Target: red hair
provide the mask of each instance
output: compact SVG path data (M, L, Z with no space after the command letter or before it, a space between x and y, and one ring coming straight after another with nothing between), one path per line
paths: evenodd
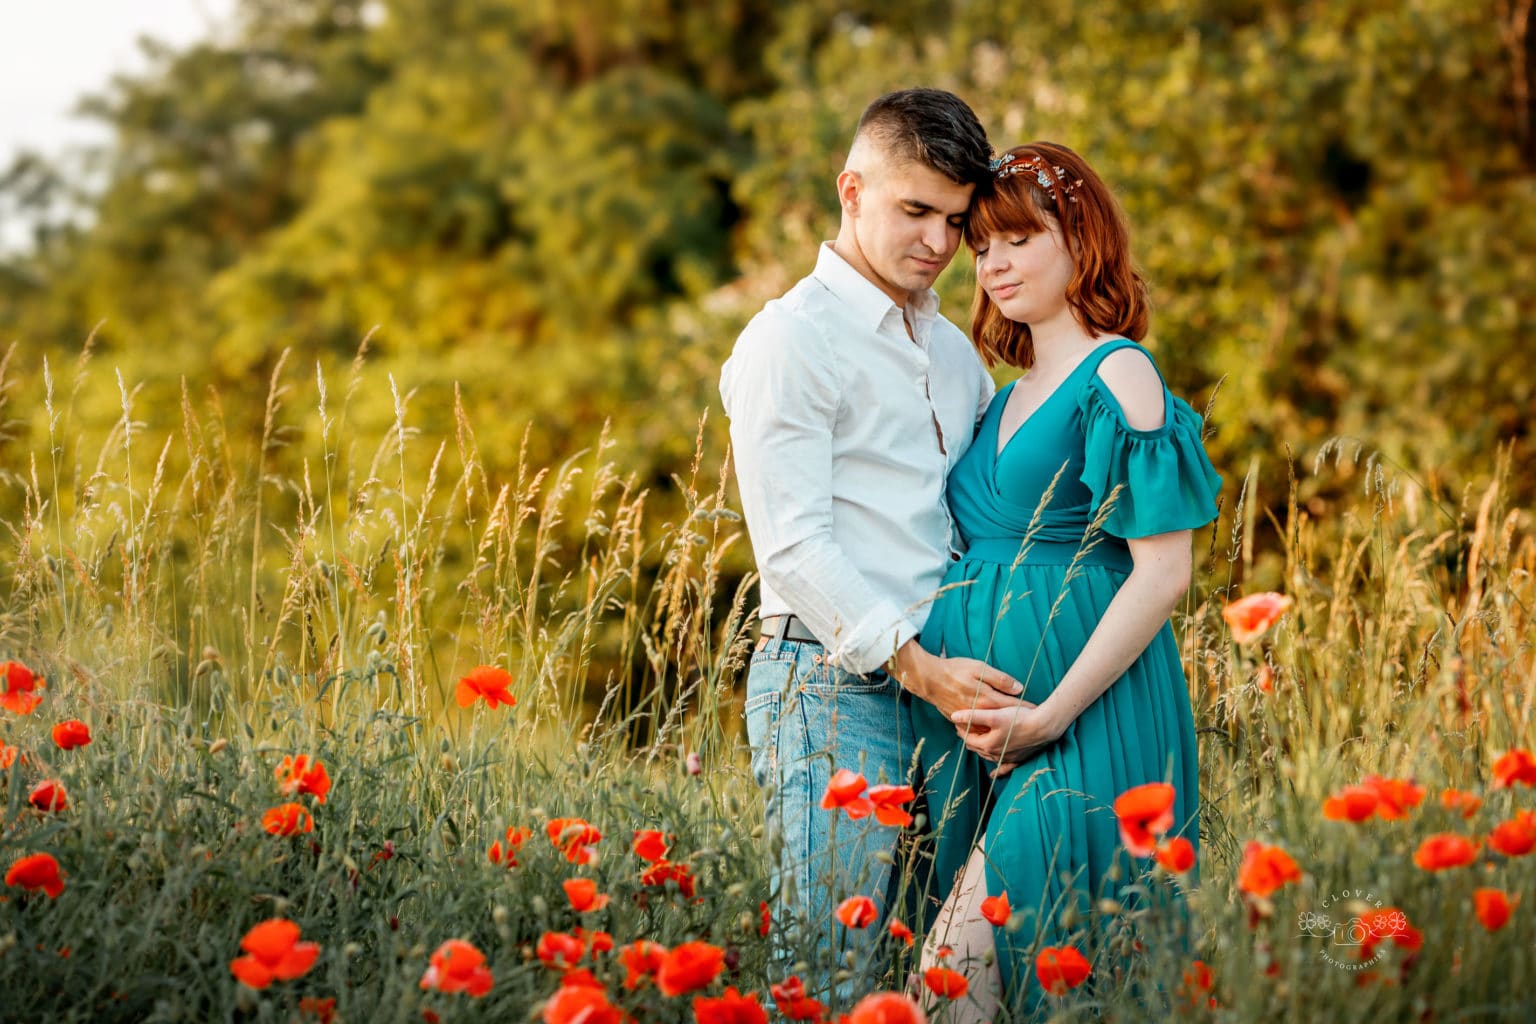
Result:
M1054 221L1075 261L1076 270L1066 289L1066 303L1079 323L1094 335L1119 335L1139 342L1146 334L1149 316L1147 284L1132 261L1129 249L1129 231L1124 213L1104 182L1078 154L1056 143L1036 142L1009 149L1010 164L1027 163L1031 169L995 178L988 192L979 192L966 220L965 239L973 254L992 234L1044 234ZM1028 370L1035 361L1029 325L1008 320L978 284L972 311L972 335L976 346L989 366L1002 362Z

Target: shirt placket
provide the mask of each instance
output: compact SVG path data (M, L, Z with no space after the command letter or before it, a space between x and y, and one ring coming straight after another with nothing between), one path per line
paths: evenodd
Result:
M940 507L945 518L946 528L946 547L952 559L959 557L955 544L955 530L947 500L948 451L941 420L931 391L931 362L924 337L923 341L912 341L911 348L916 375L916 382L921 389L928 409L939 456L939 477Z

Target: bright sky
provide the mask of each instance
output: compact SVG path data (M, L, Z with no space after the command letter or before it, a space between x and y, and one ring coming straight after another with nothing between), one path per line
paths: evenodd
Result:
M0 169L9 165L18 148L32 148L54 157L73 144L105 138L100 124L69 116L70 111L81 95L100 90L115 73L144 67L136 40L144 34L181 46L212 33L229 22L237 0L0 0Z

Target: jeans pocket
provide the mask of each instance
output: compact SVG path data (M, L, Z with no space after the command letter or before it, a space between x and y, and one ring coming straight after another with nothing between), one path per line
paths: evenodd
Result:
M777 760L776 747L776 733L782 698L778 691L768 691L749 697L746 703L744 713L751 753L751 768L755 780L760 788L776 782L775 776Z
M899 695L899 686L886 670L878 669L866 675L858 675L824 663L817 666L818 671L806 678L804 691L825 697L832 697L840 694L855 695L873 695L888 694L893 697Z

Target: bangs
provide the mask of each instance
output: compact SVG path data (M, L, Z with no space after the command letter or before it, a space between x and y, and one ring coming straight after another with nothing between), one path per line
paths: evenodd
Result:
M1015 175L996 180L989 191L976 197L967 218L964 234L966 243L974 253L992 234L1041 234L1048 230L1048 208L1041 206L1050 200L1027 182L1027 176Z

